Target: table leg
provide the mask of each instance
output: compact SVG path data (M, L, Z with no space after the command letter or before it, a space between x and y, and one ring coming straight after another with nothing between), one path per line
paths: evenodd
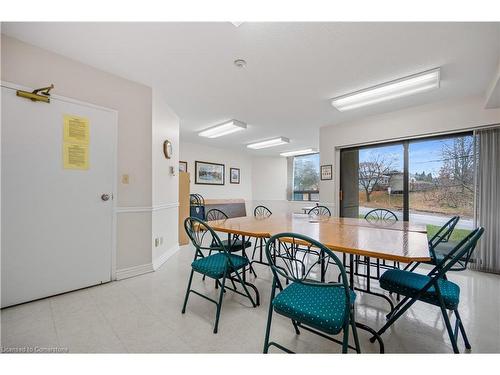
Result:
M356 327L360 329L364 330L372 334L375 338L379 344L379 351L381 354L385 352L384 344L382 338L378 335L376 331L370 327L364 324L357 322L356 323ZM355 290L354 283L354 272L355 274L354 265L354 256L353 254L349 254L350 264L349 276L350 280L350 286L351 290Z

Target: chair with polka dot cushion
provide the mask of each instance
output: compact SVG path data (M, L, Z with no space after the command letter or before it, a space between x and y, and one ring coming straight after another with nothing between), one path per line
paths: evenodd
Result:
M459 330L464 341L466 349L471 349L461 318L458 311L460 292L459 286L446 278L446 273L451 270L467 254L471 254L485 229L480 227L473 231L437 263L435 267L426 275L414 272L396 269L386 271L379 279L381 288L405 296L388 316L388 321L377 333L382 334L417 301L428 303L440 307L447 331L455 353L459 353L457 342ZM454 331L451 326L448 310L452 311L456 318ZM374 343L375 337L369 339Z
M182 310L183 315L185 312L189 296L191 292L200 296L214 303L217 307L215 324L213 333L217 333L220 314L224 293L228 289L249 299L253 307L259 306L259 294L257 288L252 284L246 281L241 274L245 267L249 266L249 261L246 257L234 254L224 245L216 233L206 222L194 217L188 217L184 222L184 226L187 233L195 248L195 256L191 266L191 271L187 289ZM214 279L216 288L220 287L219 297L217 301L191 288L193 277L195 272L207 277ZM215 254L207 256L203 255L205 250L215 250ZM249 291L248 287L254 290L256 298L255 302ZM243 291L237 290L236 283L242 285ZM232 287L226 285L227 280L231 281Z
M292 351L278 343L270 340L271 325L273 313L278 314L290 319L297 335L303 329L342 345L342 352L346 354L349 348L359 353L360 349L354 317L354 304L356 295L349 287L346 273L341 261L327 248L323 244L303 235L292 233L281 233L271 237L266 243L266 255L272 270L273 278L263 352L267 353L271 345L291 354ZM349 345L349 331L351 327L355 346ZM283 288L282 278L289 281L289 285ZM342 333L342 340L334 337Z

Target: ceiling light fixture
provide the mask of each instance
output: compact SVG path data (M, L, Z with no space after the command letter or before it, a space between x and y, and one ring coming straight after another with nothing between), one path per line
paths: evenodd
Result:
M291 151L280 153L280 155L285 157L301 155L310 154L316 151L315 150L311 148L308 149L305 149L293 151Z
M440 84L440 67L432 70L427 71L375 86L352 93L333 98L330 104L340 111L346 111L382 102L389 100L406 96L439 88Z
M210 138L215 138L232 133L246 129L247 125L241 121L235 120L231 120L224 123L207 129L200 132L199 136Z
M268 140L252 143L253 144L248 144L247 147L253 149L259 149L277 146L285 144L287 144L290 142L288 138L282 137L276 137L278 138L273 138Z

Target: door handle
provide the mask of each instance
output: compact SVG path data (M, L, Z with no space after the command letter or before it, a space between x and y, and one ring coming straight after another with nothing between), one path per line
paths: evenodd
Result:
M108 194L102 194L101 196L101 200L104 201L108 201L110 199L110 195Z

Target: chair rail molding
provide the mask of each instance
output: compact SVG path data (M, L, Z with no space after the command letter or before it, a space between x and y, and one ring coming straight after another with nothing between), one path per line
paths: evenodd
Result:
M168 203L151 206L124 206L116 207L115 210L116 213L131 213L138 212L136 213L145 212L153 212L162 210L167 209L175 208L179 207L179 202L174 202L176 203Z

